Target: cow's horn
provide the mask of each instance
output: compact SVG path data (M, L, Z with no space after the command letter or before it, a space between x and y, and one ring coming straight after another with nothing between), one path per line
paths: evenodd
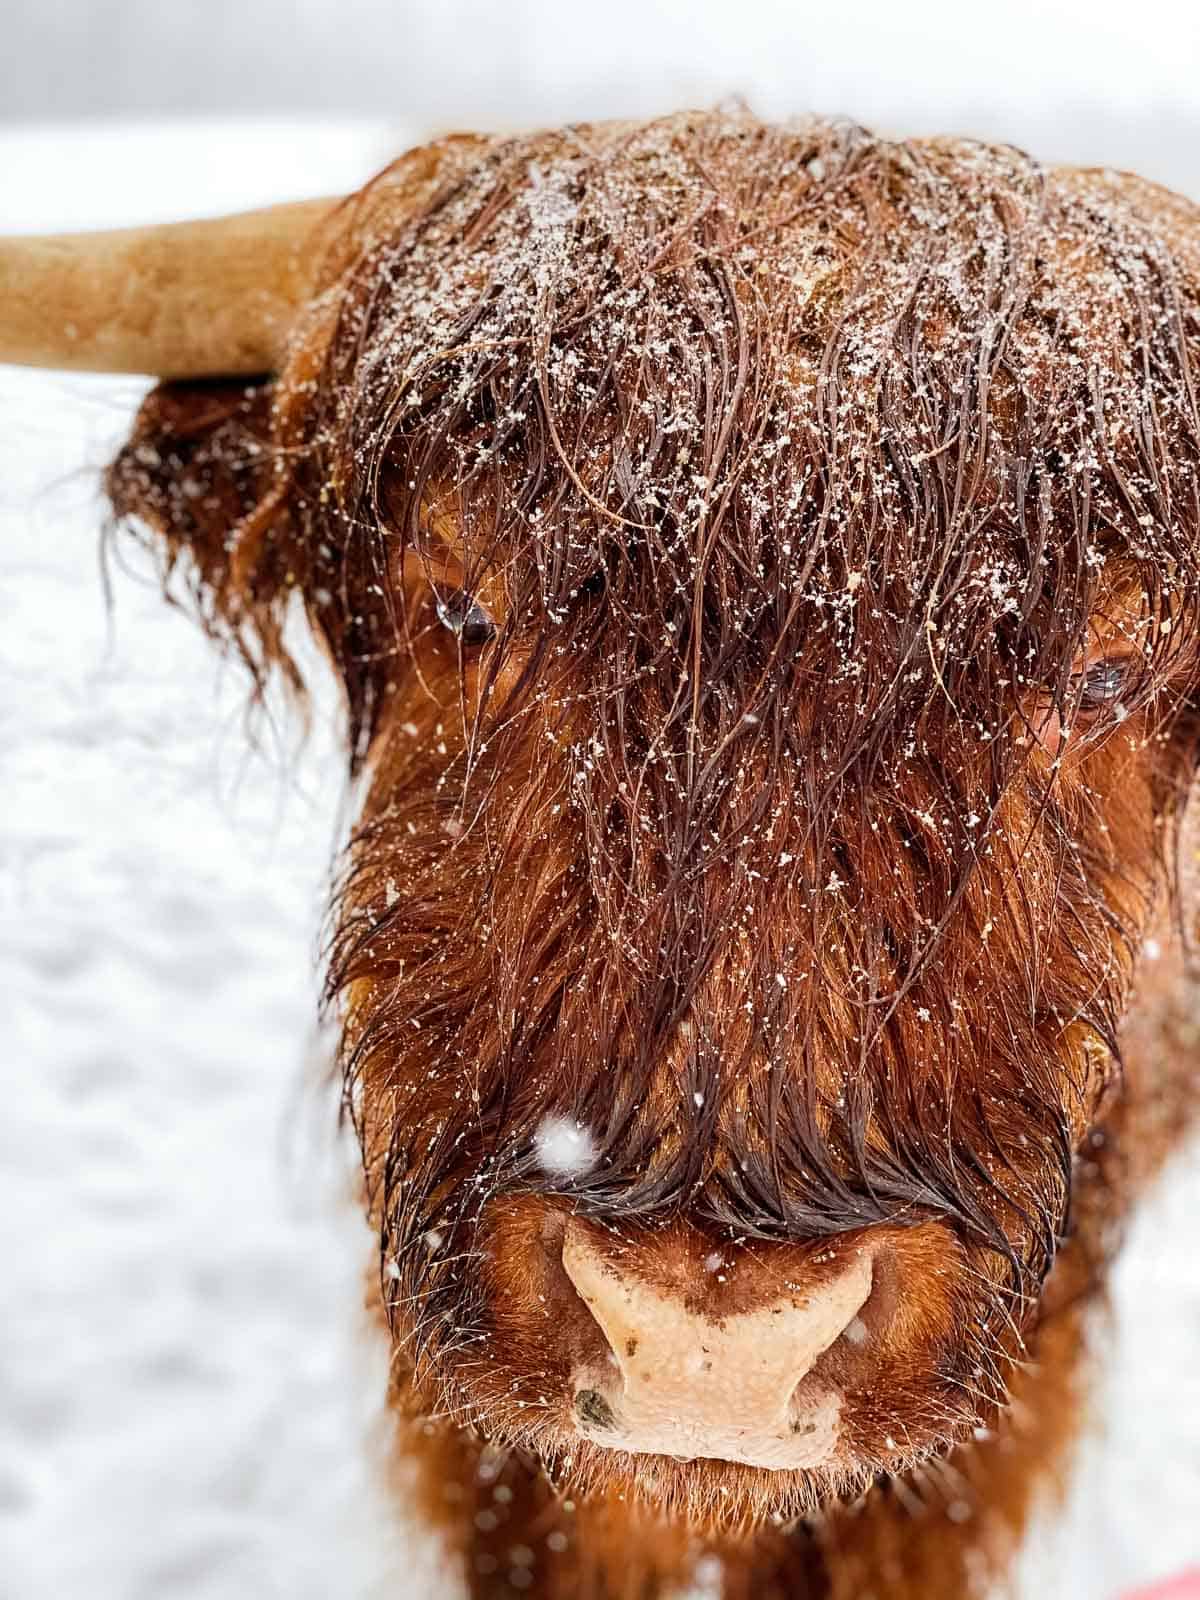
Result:
M247 374L276 370L297 310L311 292L320 253L313 233L339 202L326 198L208 220L103 232L0 238L0 362L66 369L176 377Z

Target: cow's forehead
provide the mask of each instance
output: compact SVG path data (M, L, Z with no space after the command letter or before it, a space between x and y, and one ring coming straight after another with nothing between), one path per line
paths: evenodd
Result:
M350 214L357 245L342 255L328 376L315 390L333 490L360 520L365 500L404 545L446 529L465 570L502 572L520 619L573 645L569 620L588 588L602 588L612 624L602 646L624 676L653 664L744 700L763 671L814 675L822 694L901 726L903 703L963 702L972 683L1063 682L1084 643L1109 571L1162 607L1197 589L1199 423L1190 351L1200 313L1195 210L1148 185L1109 173L1052 172L1015 149L954 140L886 142L845 123L764 124L743 113L722 113L448 144L403 161Z

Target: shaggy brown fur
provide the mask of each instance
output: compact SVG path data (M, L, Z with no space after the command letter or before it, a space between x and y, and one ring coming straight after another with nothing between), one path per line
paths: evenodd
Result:
M405 157L341 209L323 239L325 283L274 380L156 389L107 482L117 513L148 525L190 576L202 618L264 678L288 659L283 615L296 592L346 685L351 757L366 795L335 898L328 999L342 1021L347 1110L361 1139L404 1437L428 1468L428 1504L461 1545L477 1595L656 1596L709 1551L733 1595L962 1597L1007 1561L1037 1486L1057 1471L1076 1421L1083 1320L1134 1192L1186 1123L1194 1056L1165 1041L1192 1007L1173 921L1181 818L1200 750L1196 649L1200 598L1200 218L1183 202L1134 178L1045 170L1016 150L948 140L888 143L846 123L767 126L740 112L495 139L450 139ZM712 1243L800 1277L868 1230L887 1229L897 1314L865 1367L846 1362L845 1450L837 1471L788 1472L606 1452L573 1430L553 1234L568 1210L590 1218L654 1272ZM536 1135L552 1113L588 1129L595 1159L572 1178L543 1170ZM1155 990L1140 965L1150 937L1163 948Z

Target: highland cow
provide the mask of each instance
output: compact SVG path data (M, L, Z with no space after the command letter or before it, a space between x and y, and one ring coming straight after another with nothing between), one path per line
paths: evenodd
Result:
M299 606L344 685L349 761L363 804L333 896L327 992L380 1255L378 1301L393 1342L396 1429L473 1594L648 1599L700 1578L714 1595L811 1600L963 1600L1004 1573L1031 1509L1065 1471L1085 1399L1086 1338L1124 1218L1188 1123L1195 1094L1195 997L1187 967L1197 850L1189 799L1200 753L1200 210L1149 183L1110 171L1047 170L1016 149L948 139L888 142L846 122L767 123L728 110L503 138L449 138L403 157L353 198L176 230L6 246L8 357L163 375L106 479L119 536L148 539L261 689L279 671L300 690L284 619Z

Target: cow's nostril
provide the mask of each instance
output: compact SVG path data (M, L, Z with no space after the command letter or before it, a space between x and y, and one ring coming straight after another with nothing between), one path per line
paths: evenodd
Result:
M575 1396L575 1406L576 1414L582 1422L601 1429L612 1429L615 1423L613 1411L608 1401L594 1388L580 1389Z

